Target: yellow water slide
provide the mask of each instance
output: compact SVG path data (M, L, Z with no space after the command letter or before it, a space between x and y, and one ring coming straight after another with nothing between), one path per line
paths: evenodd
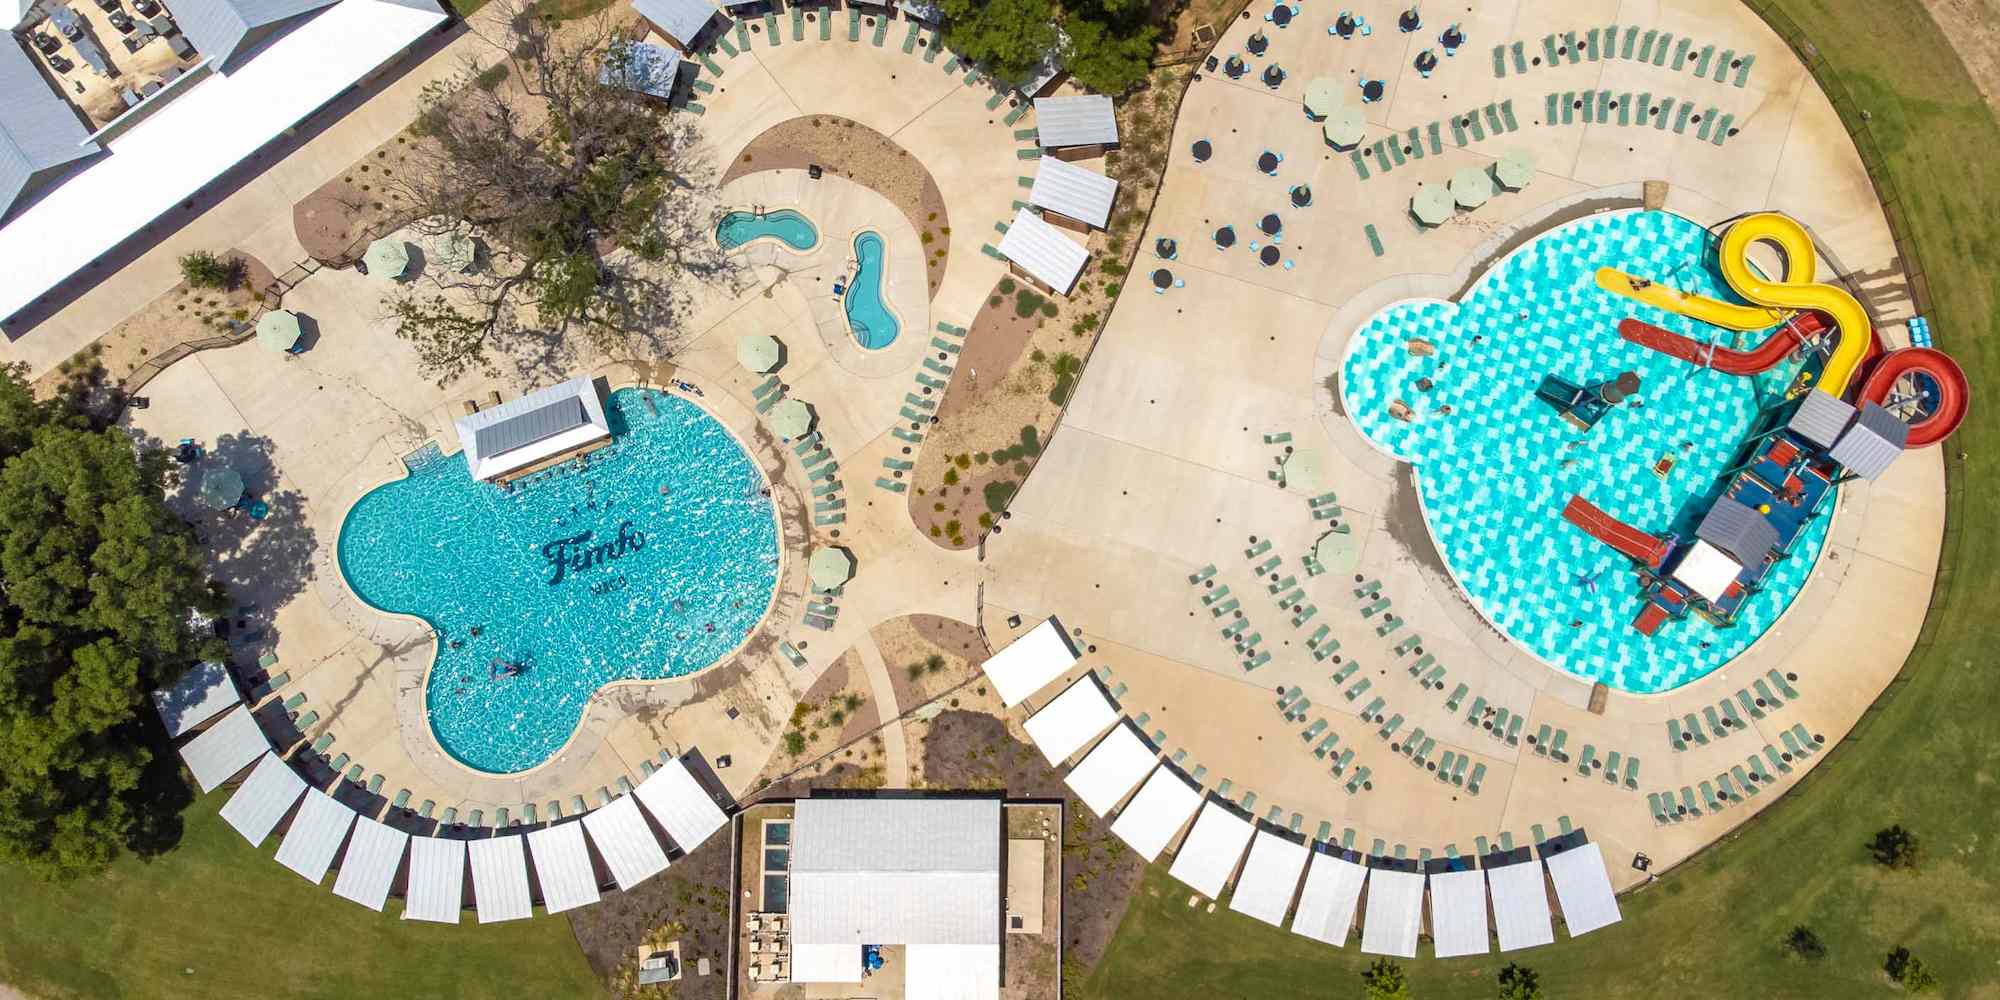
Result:
M1815 310L1832 318L1837 340L1816 387L1837 397L1843 396L1872 340L1872 326L1863 308L1844 288L1815 282L1816 253L1810 236L1800 223L1781 213L1767 212L1747 216L1733 223L1723 237L1718 254L1723 277L1732 290L1753 305L1739 305L1647 281L1611 268L1599 269L1595 279L1601 288L1661 309L1729 329L1742 331L1763 329L1783 321L1792 310ZM1749 265L1748 250L1757 241L1770 241L1783 252L1786 273L1780 281L1766 280Z

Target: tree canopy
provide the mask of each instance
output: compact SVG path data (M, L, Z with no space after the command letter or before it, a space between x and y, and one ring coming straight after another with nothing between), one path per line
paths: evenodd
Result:
M1046 0L941 0L947 19L946 37L954 50L1003 80L1020 81L1058 47L1063 66L1079 83L1094 91L1115 96L1125 92L1145 78L1159 31L1148 0L1074 0L1059 6Z
M1142 16L1135 25L1129 25L1074 17L1065 23L1069 42L1065 66L1076 81L1095 92L1116 95L1124 93L1146 77L1155 45L1156 32Z
M955 52L1004 80L1022 79L1054 49L1057 43L1056 6L1048 0L942 0L941 6L947 19L946 38Z
M146 693L173 680L200 656L216 652L189 627L190 612L215 610L202 555L189 531L164 504L164 455L138 452L123 430L93 427L61 404L34 400L18 366L0 373L0 856L55 878L94 871L172 817L160 815L162 797L144 781L158 732Z

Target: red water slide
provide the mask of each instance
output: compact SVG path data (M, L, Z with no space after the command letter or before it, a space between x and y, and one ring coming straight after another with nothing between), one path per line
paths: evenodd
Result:
M1806 312L1796 315L1758 345L1746 351L1709 345L1674 332L1630 318L1620 321L1618 329L1622 338L1647 348L1698 365L1704 365L1732 375L1751 375L1760 373L1779 364L1796 348L1803 338L1812 336L1826 328L1818 313Z
M1875 364L1862 385L1859 398L1881 404L1887 400L1901 377L1911 373L1922 373L1935 381L1939 396L1931 413L1911 424L1905 448L1916 448L1937 442L1953 432L1966 416L1969 393L1966 378L1957 363L1946 354L1930 348L1906 348L1887 353Z
M1650 568L1658 568L1666 556L1669 546L1667 541L1623 522L1597 507L1579 495L1573 495L1561 513L1564 518L1582 530L1620 552Z

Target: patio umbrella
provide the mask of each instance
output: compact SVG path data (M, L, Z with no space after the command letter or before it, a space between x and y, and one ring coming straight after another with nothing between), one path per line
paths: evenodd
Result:
M1275 153L1267 150L1260 154L1256 161L1256 166L1259 171L1268 174L1275 174L1280 161Z
M1350 533L1335 531L1330 531L1319 539L1314 548L1314 556L1331 576L1344 576L1353 571L1358 562L1359 545L1355 540L1356 536Z
M1281 254L1277 246L1267 244L1259 250L1259 262L1266 267L1275 266L1281 258Z
M1214 240L1218 247L1226 249L1234 245L1237 240L1232 226L1226 225L1217 229L1214 234Z
M1437 67L1438 59L1433 50L1427 48L1419 52L1414 61L1415 68L1423 75L1427 76Z
M1372 79L1361 82L1361 88L1364 101L1369 102L1379 101L1385 93L1385 82L1379 79Z
M1454 23L1446 28L1440 38L1440 42L1447 50L1454 50L1462 45L1466 40L1458 24Z
M812 587L817 591L829 591L840 587L852 577L855 567L854 557L848 550L838 547L823 547L814 551L809 560L809 576Z
M776 405L770 414L770 424L773 432L783 438L796 439L805 436L811 429L815 416L807 404L797 399L786 399Z
M1343 11L1337 18L1334 27L1338 36L1344 39L1351 38L1357 29L1358 25L1352 15Z
M296 346L302 335L301 325L296 314L283 310L272 310L264 313L258 320L256 326L256 337L260 345L270 350L282 353L289 352Z
M1420 222L1433 226L1440 225L1454 213L1454 201L1451 194L1446 188L1436 185L1420 185L1412 199L1411 210Z
M782 353L782 346L776 338L766 335L747 335L740 338L738 344L738 361L744 367L753 373L768 373L778 366Z
M383 237L372 242L364 254L364 259L368 272L372 276L391 280L400 279L407 270L409 263L409 248L404 241Z
M1406 33L1414 32L1420 29L1422 24L1420 11L1417 7L1413 6L1399 14L1398 25L1399 31Z
M1268 213L1259 221L1259 229L1268 236L1279 236L1282 231L1282 221L1276 213Z
M1160 268L1153 271L1151 277L1153 286L1160 291L1172 287L1173 277L1171 270Z
M1262 82L1269 88L1275 89L1283 84L1286 74L1278 64L1274 63L1266 67L1262 75Z
M1206 162L1213 154L1212 143L1206 139L1198 139L1191 145L1191 154L1196 163Z
M1247 71L1247 66L1239 55L1231 54L1224 64L1224 73L1233 79L1239 78Z
M1285 28L1294 17L1290 8L1281 3L1274 7L1271 13L1273 23L1280 28Z
M200 502L211 509L224 510L234 507L241 501L246 489L241 474L227 466L221 466L205 472L200 485L199 496Z
M440 265L450 271L457 273L463 273L471 270L476 260L477 248L475 240L468 235L454 233L446 235L439 241L435 254Z
M1495 193L1492 179L1482 167L1465 167L1454 173L1449 183L1450 193L1458 205L1467 208L1475 208L1485 203Z
M1355 147L1361 142L1367 124L1365 112L1358 106L1342 106L1328 118L1323 127L1325 138L1337 148L1348 149Z
M1309 81L1304 89L1303 104L1306 111L1317 119L1325 119L1341 102L1339 82L1329 77L1316 77Z
M1518 190L1526 186L1533 178L1535 171L1533 156L1525 150L1515 149L1504 155L1496 165L1495 174L1502 185L1511 190Z
M1156 240L1156 255L1163 259L1172 260L1177 256L1177 244L1172 238L1161 237Z
M1310 495L1317 495L1325 490L1323 463L1320 453L1313 448L1299 448L1286 458L1283 468L1285 488Z
M1294 207L1308 207L1312 202L1312 192L1308 185L1300 184L1293 187L1290 191L1290 199Z
M1261 31L1257 31L1246 40L1246 48L1254 55L1261 56L1267 49L1270 40Z

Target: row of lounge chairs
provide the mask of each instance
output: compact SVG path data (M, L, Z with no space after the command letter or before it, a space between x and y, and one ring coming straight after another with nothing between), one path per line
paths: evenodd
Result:
M1455 147L1461 148L1488 138L1518 131L1520 127L1511 98L1421 126L1414 126L1402 133L1390 135L1363 149L1355 149L1349 153L1350 161L1360 180L1367 180L1376 172L1388 172L1413 159L1420 160L1427 156L1443 153L1443 132L1447 128L1451 131ZM1373 171L1365 154L1373 157Z
M1541 42L1542 52L1539 57L1529 57L1521 40L1493 47L1493 69L1495 78L1504 78L1510 70L1517 75L1528 72L1532 64L1548 67L1611 59L1634 60L1678 71L1690 68L1696 77L1745 87L1756 59L1755 54L1728 49L1718 50L1712 43L1695 50L1692 39L1667 31L1612 24L1603 28L1593 27L1582 35L1574 31L1545 35Z
M1771 668L1764 678L1757 679L1751 687L1740 688L1733 698L1726 697L1715 705L1703 707L1701 715L1709 725L1706 733L1694 713L1689 713L1680 720L1669 719L1666 724L1669 743L1677 753L1688 749L1689 744L1708 745L1710 735L1720 739L1748 729L1749 725L1737 710L1739 703L1753 719L1764 719L1768 710L1773 711L1783 706L1786 700L1797 700L1799 693L1789 682L1796 677ZM1774 692L1773 688L1784 693L1782 699Z
M1660 95L1656 104L1654 95L1649 92L1634 95L1630 92L1618 94L1603 89L1549 93L1545 98L1545 125L1567 125L1579 121L1588 124L1611 124L1614 115L1619 126L1651 126L1656 130L1665 130L1671 121L1674 134L1685 134L1690 125L1695 125L1697 138L1720 147L1740 130L1734 128L1735 116L1710 105L1697 113L1693 102Z

